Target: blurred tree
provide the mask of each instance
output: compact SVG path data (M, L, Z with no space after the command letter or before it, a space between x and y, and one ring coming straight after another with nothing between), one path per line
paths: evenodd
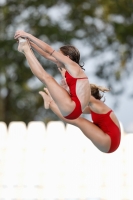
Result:
M22 1L12 0L4 0L0 2L0 88L0 120L4 121L8 124L10 121L21 120L27 122L34 120L43 120L46 122L52 119L57 119L55 115L51 112L43 109L43 103L42 99L37 92L45 86L33 76L23 55L17 52L17 44L13 37L16 30L22 29L34 35L39 38L44 40L56 48L64 44L70 43L74 45L77 40L83 47L82 51L86 51L84 60L89 60L92 56L97 58L99 62L95 67L95 73L98 77L106 80L109 88L111 86L113 94L121 94L124 90L124 85L123 80L131 73L131 62L133 51L133 5L132 1L126 0L111 1L109 0L89 0L91 1L83 0L60 0L54 1L45 0L45 2L41 0ZM39 60L48 72L56 78L58 74L57 70L53 65L36 54ZM116 88L116 82L118 83Z

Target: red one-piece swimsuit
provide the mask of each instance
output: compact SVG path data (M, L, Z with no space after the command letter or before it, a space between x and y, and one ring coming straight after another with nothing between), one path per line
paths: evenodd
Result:
M72 77L66 70L65 75L66 81L69 88L71 98L75 103L76 105L73 111L68 116L64 116L64 118L69 119L75 119L79 117L82 113L81 103L80 102L77 96L76 91L76 84L78 79L89 79L86 77L80 78L76 78Z
M113 111L111 109L108 113L104 114L100 114L96 113L91 110L91 116L94 124L98 126L102 131L110 136L111 140L111 146L109 151L107 152L110 153L111 153L115 151L119 146L121 138L121 132L119 128L113 121L110 117L110 113Z

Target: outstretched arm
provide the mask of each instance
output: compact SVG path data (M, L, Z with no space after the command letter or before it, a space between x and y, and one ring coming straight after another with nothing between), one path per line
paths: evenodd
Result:
M16 31L14 38L17 39L20 37L30 39L28 40L32 41L39 47L44 51L47 53L51 54L53 52L53 48L52 47L41 40L26 32L22 30L17 30L19 31Z
M71 60L69 57L64 55L60 52L54 50L51 46L39 39L30 34L25 32L21 30L17 30L19 31L16 31L14 38L17 39L20 37L22 37L27 38L32 41L39 47L44 51L49 54L51 55L57 60L62 63L68 72L74 76L77 76L79 73L81 69L79 65ZM61 67L63 67L62 65Z
M57 60L51 55L42 50L39 46L37 46L34 42L30 41L30 44L33 49L41 55L48 60L52 61L53 63L57 64Z

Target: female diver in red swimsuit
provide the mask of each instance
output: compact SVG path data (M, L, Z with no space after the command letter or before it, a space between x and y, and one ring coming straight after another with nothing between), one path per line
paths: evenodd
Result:
M61 47L59 51L56 51L50 46L44 42L29 34L23 31L17 31L15 34L14 38L20 41L19 42L18 50L24 54L30 66L31 70L35 76L36 76L44 83L45 83L52 97L56 103L62 115L68 119L75 119L79 117L87 105L89 101L90 97L90 86L88 78L79 64L80 57L80 53L79 52L74 46L68 45ZM45 71L39 62L36 58L32 50L31 51L31 46L39 53L44 57L49 60L55 63L59 68L64 68L66 71L66 75L65 73L67 83L69 87L69 92L68 92L57 83L56 80ZM28 39L23 39L26 38Z
M87 114L91 114L91 115L93 122L90 121L82 117L80 117L74 120L69 120L63 117L60 112L57 106L51 97L49 92L45 87L44 90L45 92L40 91L39 94L43 97L44 101L44 107L47 108L49 107L59 118L65 122L76 126L83 132L86 137L90 139L95 146L101 151L107 153L111 153L115 151L119 146L121 138L121 132L119 122L113 111L100 99L104 96L100 94L100 91L104 92L109 90L108 89L103 87L97 86L93 84L90 84L91 88L91 95L90 100L88 105L85 109L83 113Z

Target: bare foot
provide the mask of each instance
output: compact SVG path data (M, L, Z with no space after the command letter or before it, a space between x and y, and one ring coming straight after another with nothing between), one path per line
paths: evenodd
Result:
M44 88L44 92L48 95L52 102L52 100L53 100L47 88Z
M26 39L19 37L21 38L18 38L19 43L18 47L18 51L23 53L27 50L31 49L29 43Z
M53 100L50 94L49 95L49 90L48 92L47 88L44 88L44 92L42 91L39 92L39 94L43 97L44 103L44 105L45 109L49 109L49 106L52 100Z

